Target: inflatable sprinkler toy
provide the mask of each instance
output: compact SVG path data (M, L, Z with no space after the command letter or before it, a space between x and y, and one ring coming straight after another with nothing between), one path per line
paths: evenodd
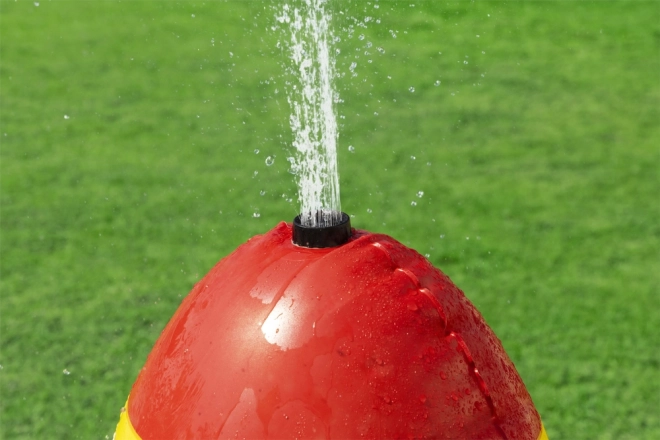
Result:
M303 227L299 215L291 225L283 222L265 234L253 237L220 262L193 288L162 332L132 388L115 433L116 440L213 439L503 439L539 440L548 438L528 392L497 337L462 292L424 257L388 236L351 228L348 215L343 212L341 224L320 228Z

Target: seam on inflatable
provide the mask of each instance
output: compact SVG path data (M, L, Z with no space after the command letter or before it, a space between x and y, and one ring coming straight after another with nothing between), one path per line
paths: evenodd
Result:
M442 306L435 295L426 287L422 285L417 276L409 270L398 266L393 260L392 256L383 245L375 241L372 245L383 252L393 264L396 267L395 272L400 272L404 274L411 280L417 291L429 298L433 306L438 313L443 324L442 337L454 337L459 345L464 358L469 367L470 374L477 384L480 391L487 403L490 410L493 424L502 438L507 439L505 434L500 425L500 422L491 396L486 383L481 376L469 350L466 344L459 334L449 330L448 325L447 317Z

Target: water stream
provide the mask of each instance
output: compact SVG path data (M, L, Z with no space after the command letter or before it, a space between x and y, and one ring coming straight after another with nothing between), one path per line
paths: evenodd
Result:
M336 149L338 133L335 106L338 96L334 84L335 73L334 58L331 49L334 38L331 26L332 17L326 0L292 0L277 6L276 18L285 38L280 43L288 57L285 68L287 72L286 91L291 110L290 123L296 155L289 159L293 173L297 176L302 224L309 227L323 227L338 224L341 219L341 211Z

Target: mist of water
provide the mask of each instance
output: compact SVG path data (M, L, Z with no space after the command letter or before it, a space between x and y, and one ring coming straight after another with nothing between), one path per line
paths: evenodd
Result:
M293 134L293 146L298 154L290 160L293 173L297 175L302 225L310 227L322 227L338 224L341 220L341 211L336 147L338 134L335 107L338 95L334 86L335 70L331 49L334 37L331 26L332 17L326 0L292 0L278 6L276 18L286 39L282 43L289 59L285 67L289 76L286 82L287 96L291 109L290 124Z

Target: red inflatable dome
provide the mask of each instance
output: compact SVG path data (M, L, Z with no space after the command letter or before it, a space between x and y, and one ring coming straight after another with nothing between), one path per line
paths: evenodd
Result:
M501 344L480 314L453 283L422 256L389 237L356 230L347 244L327 249L311 249L293 245L291 224L281 223L267 234L254 237L220 262L194 287L163 331L131 391L117 428L116 439L427 439L546 439L533 401Z

